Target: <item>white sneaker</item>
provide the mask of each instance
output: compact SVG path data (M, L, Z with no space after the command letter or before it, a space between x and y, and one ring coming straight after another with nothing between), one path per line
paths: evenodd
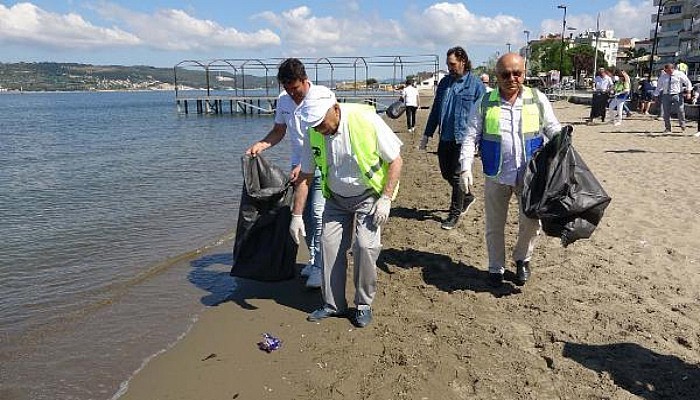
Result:
M321 288L322 283L323 279L323 276L321 268L314 267L305 284L306 288L311 289L317 289Z
M692 136L696 137L700 137L700 131L699 131Z
M303 277L309 277L311 274L314 268L316 268L314 264L309 263L309 264L306 265L301 269L300 274Z

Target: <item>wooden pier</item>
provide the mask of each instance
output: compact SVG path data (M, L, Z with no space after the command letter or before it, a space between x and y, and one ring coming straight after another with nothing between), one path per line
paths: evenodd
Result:
M274 114L276 108L278 96L257 95L195 95L191 96L179 95L176 99L177 108L179 113L188 114L192 113L201 114L232 114L257 115ZM363 103L370 104L376 107L378 112L384 112L388 106L399 98L400 92L354 93L347 93L335 91L338 102Z
M273 114L276 108L277 96L238 96L234 95L230 96L220 95L202 95L200 96L177 96L176 102L179 113L188 114L192 112L199 114L244 114L248 115L257 114Z

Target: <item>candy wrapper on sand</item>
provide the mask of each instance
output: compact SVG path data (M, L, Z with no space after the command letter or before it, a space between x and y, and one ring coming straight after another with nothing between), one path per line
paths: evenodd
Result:
M280 348L282 343L280 339L268 333L262 333L263 341L259 342L258 345L259 349L269 353Z

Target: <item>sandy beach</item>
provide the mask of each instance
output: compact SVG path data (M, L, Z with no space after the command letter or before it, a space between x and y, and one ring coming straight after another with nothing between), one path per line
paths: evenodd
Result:
M700 138L693 137L698 125L692 121L684 134L674 123L674 134L661 134L664 122L636 113L619 127L598 122L587 126L588 107L560 101L552 104L561 123L574 125L574 144L613 200L593 237L562 248L558 239L541 236L532 262L533 277L522 289L508 283L498 290L487 284L487 260L484 235L483 178L479 164L474 167L476 203L453 231L442 230L439 223L447 214L449 187L440 177L436 153L437 137L430 141L427 153L416 149L429 110L419 110L417 133L407 133L404 118L388 121L404 141L401 189L384 232L377 297L373 306L375 319L369 327L357 330L347 319L332 319L310 324L304 317L320 304L320 291L306 291L300 278L275 284L244 281L230 299L208 309L185 338L152 361L134 377L122 399L613 399L698 399L700 387ZM282 348L269 354L256 347L265 331L282 339ZM515 241L516 201L512 201L506 233L507 255Z

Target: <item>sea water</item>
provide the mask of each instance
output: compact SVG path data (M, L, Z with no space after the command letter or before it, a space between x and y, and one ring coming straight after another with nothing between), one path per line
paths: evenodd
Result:
M232 250L226 245L211 253L213 246L229 243L234 236L242 182L240 158L246 148L269 131L274 121L268 116L178 114L173 92L85 92L0 94L0 399L111 399L123 383L151 357L172 345L186 333L204 307L222 301L236 286L228 274ZM278 166L287 168L288 144L286 140L264 154Z

